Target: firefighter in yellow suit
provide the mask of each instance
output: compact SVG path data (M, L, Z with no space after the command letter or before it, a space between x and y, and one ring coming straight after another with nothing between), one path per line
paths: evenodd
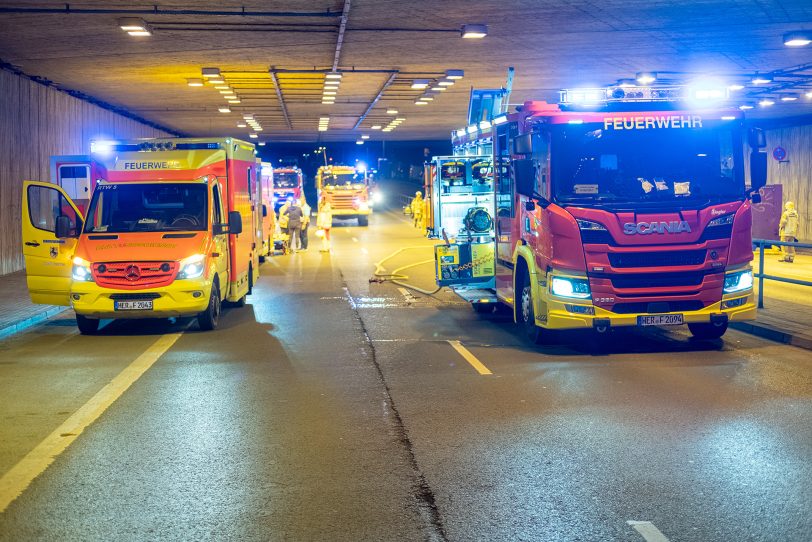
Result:
M424 229L425 227L423 223L424 211L424 201L422 197L422 193L419 191L417 191L415 197L411 203L411 209L415 228Z

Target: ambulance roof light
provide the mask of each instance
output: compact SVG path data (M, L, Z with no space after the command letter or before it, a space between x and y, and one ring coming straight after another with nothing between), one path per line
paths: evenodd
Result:
M653 72L638 72L635 78L637 82L641 85L648 85L654 82L657 78L657 74Z
M116 142L107 140L100 140L96 141L90 141L90 153L95 154L108 155L112 153L115 147Z
M492 124L495 125L499 125L504 123L507 122L507 115L500 115L492 119Z

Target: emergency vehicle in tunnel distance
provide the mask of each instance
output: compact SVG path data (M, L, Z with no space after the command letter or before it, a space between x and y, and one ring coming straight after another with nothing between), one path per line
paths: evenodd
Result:
M274 198L274 211L278 212L280 207L289 199L298 200L303 196L303 175L301 169L295 167L288 167L274 168L273 172L274 180L274 186L273 190Z
M258 168L253 144L229 138L176 138L95 143L88 159L101 176L95 180L87 213L82 213L61 185L26 180L23 192L23 245L29 293L34 303L72 306L81 333L96 333L101 318L158 318L196 316L202 330L216 328L223 300L243 305L258 277L258 250L262 240L255 237L259 204Z
M746 130L741 111L691 106L678 89L626 88L562 91L561 105L535 101L452 135L456 155L489 155L494 163L495 236L436 247L438 284L452 286L479 310L488 310L494 300L512 306L515 321L524 327L533 341L542 342L548 329L592 329L600 334L619 326L657 326L687 324L693 336L706 339L722 337L730 322L754 319L750 199L758 200L757 190L766 183L766 157L762 133ZM745 189L745 141L750 143L751 189ZM583 105L585 93L598 96L591 105Z
M338 165L323 166L318 169L316 180L319 201L323 198L330 203L333 217L341 219L356 218L359 226L368 226L369 216L372 212L372 205L369 192L370 188L366 168L357 168L352 166Z

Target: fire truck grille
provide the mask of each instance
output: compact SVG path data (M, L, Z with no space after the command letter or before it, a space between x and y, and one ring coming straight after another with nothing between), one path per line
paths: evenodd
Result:
M704 272L688 272L686 273L641 273L617 275L610 275L609 277L614 288L623 289L659 288L672 287L699 286L703 281L705 274Z
M647 313L686 312L701 310L705 305L701 300L689 300L687 301L676 301L651 303L647 302L627 302L615 303L611 310L615 313L622 314Z
M92 275L96 283L102 287L120 289L143 289L161 287L171 284L174 280L178 271L178 262L169 261L165 262L110 262L94 263L92 267Z
M667 252L639 252L617 253L609 253L608 255L611 266L615 268L652 267L679 266L688 266L699 265L705 262L706 250L690 250Z
M353 195L338 195L334 194L331 199L331 205L333 209L353 209L355 196Z

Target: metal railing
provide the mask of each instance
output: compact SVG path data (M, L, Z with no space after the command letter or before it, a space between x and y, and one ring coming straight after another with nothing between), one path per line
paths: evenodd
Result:
M812 249L812 244L808 244L796 242L788 242L759 239L754 239L753 244L758 246L759 250L759 261L758 272L754 273L754 277L758 279L758 308L763 308L764 280L770 280L804 286L812 286L812 281L808 281L773 275L764 274L764 254L765 246L788 246L805 249Z

